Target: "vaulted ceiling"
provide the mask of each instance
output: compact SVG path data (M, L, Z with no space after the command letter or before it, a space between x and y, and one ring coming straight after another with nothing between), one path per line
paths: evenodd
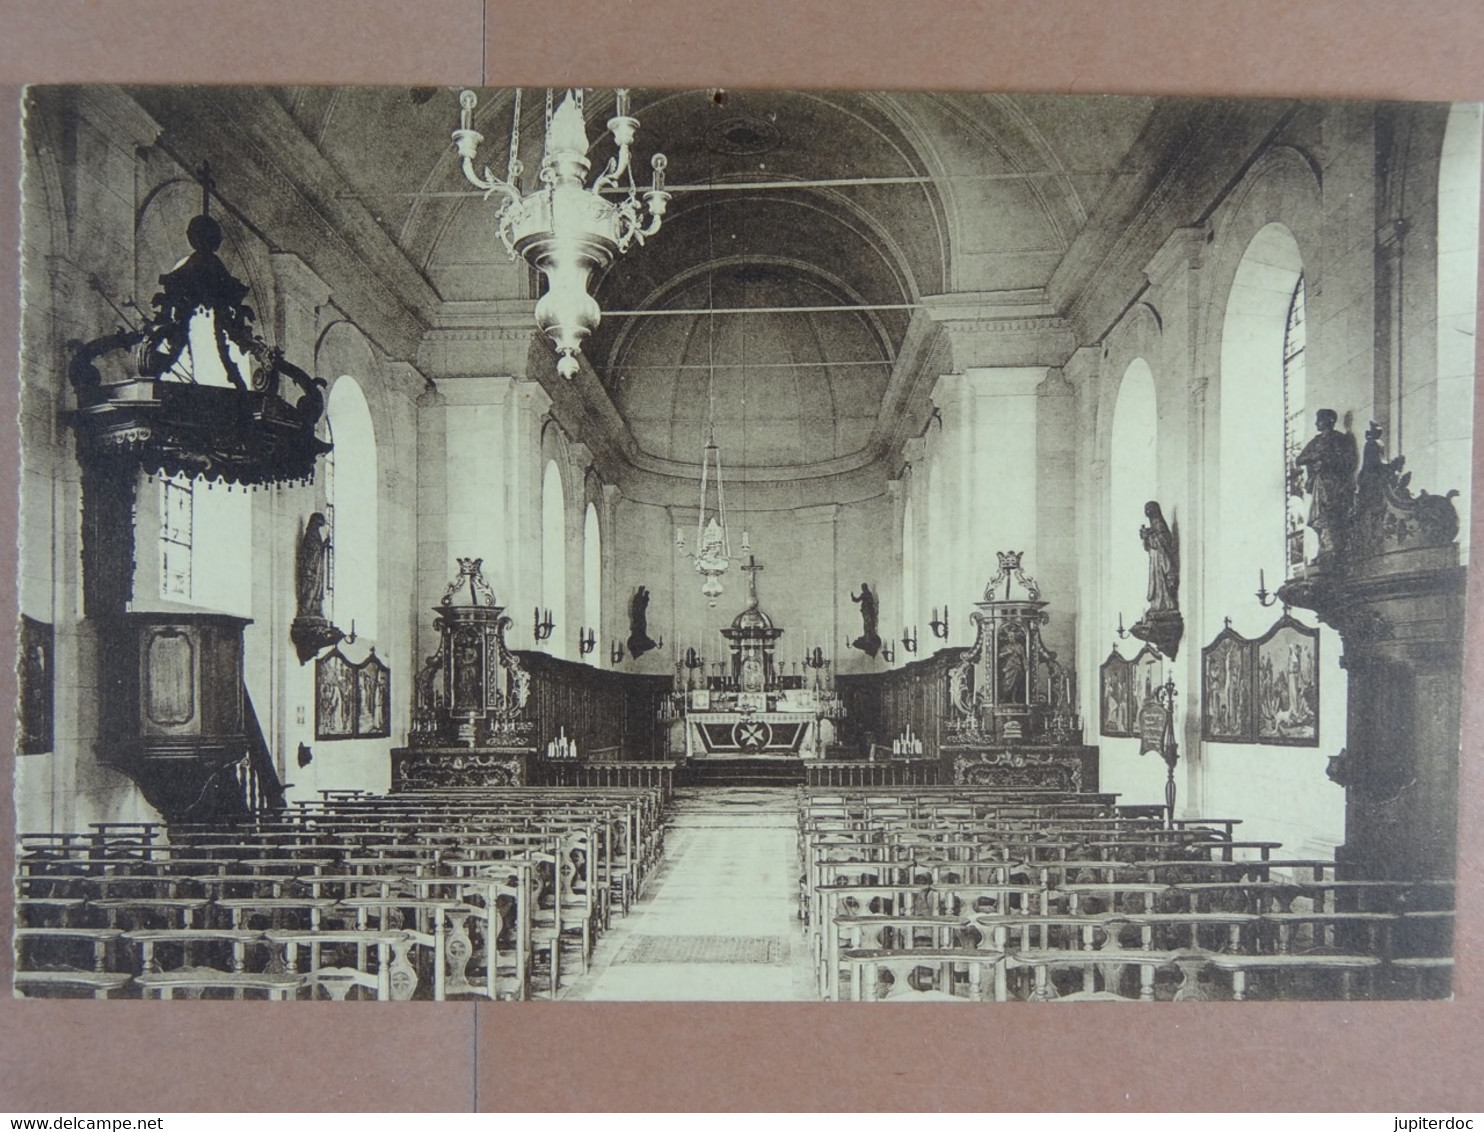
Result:
M1032 315L1074 317L1092 285L1113 271L1110 251L1179 157L1211 132L1212 104L1132 98L1059 99L1050 96L634 90L631 113L642 122L635 151L637 177L655 151L665 151L673 197L662 231L618 260L594 288L605 317L584 350L596 379L577 382L584 425L623 435L580 438L659 474L688 475L698 459L702 424L714 405L720 440L740 473L772 478L825 475L887 459L885 415L911 408L890 393L927 297L956 293ZM540 285L524 263L512 263L495 232L497 206L465 183L449 138L458 116L457 90L309 87L211 95L241 129L218 132L209 144L274 148L322 217L370 263L378 285L399 301L402 342L433 326L533 302ZM512 91L485 91L473 123L485 136L480 160L503 176L512 121ZM171 134L208 128L200 91L136 95ZM520 153L529 190L540 166L545 91L527 91L520 119ZM585 109L595 166L613 151L603 123L614 113L612 91L590 91ZM1237 147L1248 146L1260 123L1242 123Z

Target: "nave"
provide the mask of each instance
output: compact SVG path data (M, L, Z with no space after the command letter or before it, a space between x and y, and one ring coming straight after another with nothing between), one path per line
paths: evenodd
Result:
M677 793L666 835L666 855L633 912L597 942L591 975L577 980L562 997L577 1000L678 1001L813 1001L815 978L805 940L800 936L797 791L778 788L680 789Z
M982 788L744 789L455 791L336 795L243 830L96 824L89 834L24 836L19 871L16 991L22 995L175 998L708 1001L1124 1002L1447 997L1451 982L1453 882L1446 878L1400 881L1342 879L1334 861L1285 857L1280 844L1241 838L1240 819L1169 820L1162 805L1121 805L1109 794Z
M514 91L35 87L26 96L17 811L20 987L24 994L409 999L717 996L1014 1001L1440 996L1449 992L1470 546L1479 180L1484 114L1474 106L732 91L725 120L708 91L547 92L546 108ZM505 203L463 189L484 133L511 140ZM643 117L651 228L601 169L626 164ZM548 261L546 248L600 248L602 265ZM545 212L556 177L575 208Z

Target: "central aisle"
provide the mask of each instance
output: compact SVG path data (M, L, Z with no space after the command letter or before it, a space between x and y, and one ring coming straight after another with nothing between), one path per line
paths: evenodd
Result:
M592 969L565 989L562 998L573 1000L680 1001L814 1001L815 983L806 941L798 917L797 793L791 788L678 788L666 832L665 859L628 917L614 916L611 928L597 944Z

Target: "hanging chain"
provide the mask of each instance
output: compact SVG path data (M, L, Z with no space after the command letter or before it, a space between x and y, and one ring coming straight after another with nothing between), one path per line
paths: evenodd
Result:
M517 181L523 171L523 165L519 158L520 134L522 107L522 89L516 88L514 95L513 114L507 171L507 182L514 188L518 188Z

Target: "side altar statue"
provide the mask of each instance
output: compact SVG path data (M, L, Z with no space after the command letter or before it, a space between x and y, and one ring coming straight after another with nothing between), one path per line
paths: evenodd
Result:
M535 754L533 722L526 716L530 676L506 645L505 630L512 624L481 573L482 559L459 558L459 572L436 607L434 627L440 634L438 648L426 661L416 677L411 726L407 746L392 750L392 789L397 790L455 786L516 786L529 784L531 761Z
M1042 641L1041 630L1050 618L1036 582L1021 569L1022 552L998 552L998 568L970 620L976 627L976 640L948 671L948 707L943 720L940 756L951 768L954 783L1062 790L1089 791L1097 789L1097 749L1082 743L1082 721L1076 711L1075 676Z
M759 606L756 574L763 569L752 557L743 569L749 573L749 602L728 627L719 631L728 643L729 659L710 666L692 647L676 661L673 692L662 710L662 720L671 726L670 750L689 759L754 757L819 758L833 738L831 721L842 712L828 675L829 663L818 650L804 660L804 673L785 674L775 658L777 642L784 633Z

